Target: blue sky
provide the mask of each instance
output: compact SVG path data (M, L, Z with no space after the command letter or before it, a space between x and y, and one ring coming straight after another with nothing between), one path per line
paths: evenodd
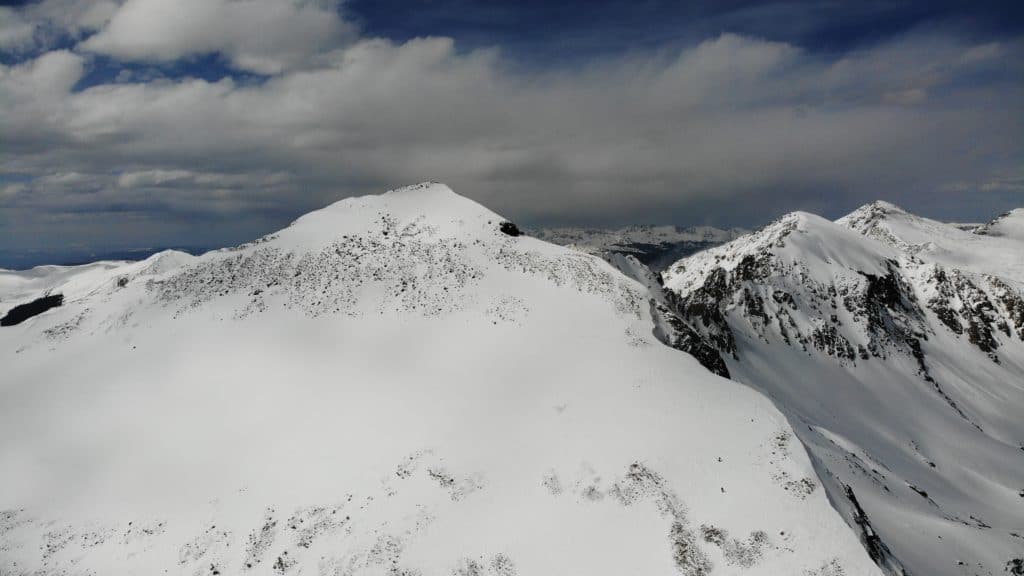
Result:
M793 43L815 51L842 51L877 42L922 26L947 26L979 37L1006 36L1019 33L1024 22L1024 6L1018 2L925 0L847 2L811 0L776 2L741 0L679 2L670 0L555 2L539 0L500 1L442 0L355 0L345 7L367 33L402 40L428 35L449 35L468 47L500 45L522 57L539 61L553 58L571 60L622 51L680 46L725 32Z
M804 209L835 217L878 197L944 220L981 220L1024 202L1024 8L1020 2L750 2L574 2L434 0L42 0L21 3L2 0L0 12L0 267L152 246L217 246L238 243L281 227L297 215L338 199L423 180L438 180L526 225L704 224L754 226L790 210Z

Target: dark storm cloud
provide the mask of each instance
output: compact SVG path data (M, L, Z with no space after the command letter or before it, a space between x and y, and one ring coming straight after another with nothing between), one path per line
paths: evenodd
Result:
M391 40L378 37L366 14L356 19L363 31L340 16L359 8L325 1L132 0L122 3L81 0L46 0L6 12L0 20L0 48L21 56L0 69L0 235L6 248L53 248L64 242L123 247L237 242L281 226L297 214L336 199L428 179L446 181L460 192L527 223L626 224L636 222L707 223L750 226L790 209L810 209L833 217L879 196L938 217L976 219L1023 201L1024 47L1011 26L979 25L957 32L949 24L956 10L943 11L942 26L922 26L920 18L879 38L858 34L843 51L770 33L703 33L707 22L771 21L767 13L806 13L807 30L824 30L832 20L804 4L733 5L702 12L685 39L542 65L508 48L438 37ZM534 4L508 14L509 5L475 5L474 27L549 14ZM614 29L615 4L592 16ZM62 45L38 34L55 28L68 31ZM247 34L254 26L266 31L259 43ZM628 20L620 28L625 37L635 33ZM864 14L887 6L868 4Z

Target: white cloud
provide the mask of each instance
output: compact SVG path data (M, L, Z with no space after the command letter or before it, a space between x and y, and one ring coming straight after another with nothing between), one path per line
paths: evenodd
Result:
M379 39L356 39L340 47L307 30L303 14L325 10L321 4L275 2L288 16L274 19L280 31L295 28L297 39L271 35L262 45L238 32L269 17L267 13L241 15L235 24L223 15L243 5L256 9L265 0L186 2L180 16L161 21L142 8L154 0L129 0L85 46L129 58L172 59L214 50L227 54L237 66L279 73L258 84L135 76L72 93L88 60L68 51L52 52L18 66L0 69L0 185L5 174L28 180L8 202L10 238L30 238L32 218L60 211L87 213L117 207L158 218L162 214L235 214L236 231L265 232L270 213L281 221L334 199L428 179L440 180L508 215L525 219L600 222L698 220L691 210L711 204L754 223L793 205L814 209L813 202L849 205L883 196L914 207L913 200L950 192L948 182L986 182L1024 162L1023 45L1018 41L976 45L950 36L913 36L839 57L810 54L794 46L727 34L672 54L646 53L596 60L576 68L534 69L512 66L495 50L457 51L451 38L422 38L399 44ZM88 175L80 181L55 181L53 173ZM188 18L213 14L191 30ZM170 35L159 29L189 28Z
M65 133L69 123L69 92L82 76L84 69L84 58L67 51L52 51L35 59L10 68L0 65L0 133L4 134L4 147L10 147L7 152L0 150L0 159L17 155L21 146L31 146Z
M78 37L85 33L97 30L107 23L118 8L120 0L44 0L29 6L25 12L28 18L52 26L69 34L73 37Z
M20 13L10 8L0 6L0 50L17 51L33 45L34 25L22 17Z
M28 186L23 183L14 183L3 186L0 186L0 200L6 200L13 199L14 196L28 191Z
M205 188L234 188L243 189L247 187L260 188L287 183L288 179L287 173L265 173L258 171L245 174L230 174L211 172L195 172L187 170L161 170L157 169L126 172L117 176L116 181L118 187L126 189L153 188L177 188L189 186L199 186Z
M127 0L99 32L82 43L83 49L112 56L124 60L165 62L208 53L222 53L236 68L265 74L275 74L287 69L307 65L316 56L340 45L354 36L351 28L340 19L335 5L307 0Z
M46 53L25 65L15 67L10 69L11 78L5 84L24 92L25 97L40 98L47 100L66 97L72 86L81 78L84 67L84 61L82 57L66 50L61 50Z
M65 37L76 39L95 31L105 24L119 6L114 0L43 0L31 3L19 9L0 7L0 52L23 55L50 48Z

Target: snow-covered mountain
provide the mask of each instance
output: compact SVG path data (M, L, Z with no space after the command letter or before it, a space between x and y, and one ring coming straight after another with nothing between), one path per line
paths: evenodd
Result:
M23 301L31 299L37 295L51 291L59 286L67 290L69 283L89 285L106 278L111 270L129 264L125 261L103 261L79 266L59 266L45 265L22 271L0 269L0 312Z
M978 227L972 231L976 234L1004 238L1008 238L1013 239L1019 242L1024 242L1024 208L1017 208L1002 214L988 223Z
M567 246L608 259L615 255L630 255L656 272L660 272L680 259L705 249L722 244L743 235L748 231L738 228L724 230L707 226L684 227L666 226L633 226L619 229L569 228L552 228L529 231L530 235L558 245Z
M988 274L1024 282L1024 258L1021 253L1021 247L1024 243L1024 209L1017 209L1002 215L987 224L967 229L910 214L896 206L885 202L874 202L838 220L837 223L895 248L908 255L917 256L923 261L936 263L946 267L963 269L979 273Z
M376 196L348 199L302 217L286 229L243 246L197 256L165 251L140 262L3 273L0 316L47 297L63 297L59 304L0 328L0 468L0 574L387 574L391 575L738 574L845 576L880 573L855 535L834 510L784 415L757 391L706 372L694 359L661 343L659 295L593 256L514 234L501 217L437 184L423 184Z
M1024 565L1024 333L1024 211L1017 210L985 226L967 230L906 213L891 204L876 201L835 222L807 213L791 213L754 233L677 262L663 275L671 310L718 355L731 377L765 392L785 414L811 456L830 497L879 563L893 574L938 575L1023 573Z

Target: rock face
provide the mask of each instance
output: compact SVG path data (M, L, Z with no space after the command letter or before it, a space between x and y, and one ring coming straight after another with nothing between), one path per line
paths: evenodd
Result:
M807 213L792 213L752 234L678 262L663 274L675 314L721 355L731 377L765 392L787 416L814 460L828 492L880 566L895 574L946 574L998 572L1021 550L1020 521L1024 507L1015 487L1024 484L1024 354L1024 334L1022 330L1024 239L1015 238L1020 210L981 228L967 230L911 215L890 204L878 202L862 208L834 223Z
M0 302L28 301L46 291L65 295L65 304L0 331L0 470L11 471L0 484L0 574L454 574L508 576L514 574L737 574L860 575L880 572L830 502L786 418L760 393L710 373L690 357L665 345L667 299L641 276L635 281L596 257L501 231L503 218L438 184L423 184L377 196L349 199L304 216L284 230L243 246L197 256L163 252L143 261L0 275Z

